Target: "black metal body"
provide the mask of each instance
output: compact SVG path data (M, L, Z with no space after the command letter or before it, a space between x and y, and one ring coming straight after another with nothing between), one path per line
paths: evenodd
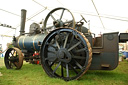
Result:
M90 70L111 70L115 69L118 65L118 47L119 39L118 32L114 32L116 33L108 33L104 34L100 37L91 38L89 37L90 38L87 37L89 40L92 46L92 54L93 52L92 58L92 62L90 68Z

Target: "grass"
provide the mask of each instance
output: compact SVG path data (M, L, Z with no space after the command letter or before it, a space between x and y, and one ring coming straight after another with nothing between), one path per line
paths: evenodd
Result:
M2 65L4 65L2 61L4 60L2 59L0 59L0 65L3 67L1 68L0 69L0 72L4 75L0 77L0 85L61 85L59 84L64 85L128 85L128 62L126 61L121 62L118 67L114 70L110 71L90 71L90 70L83 76L78 80L74 80L72 81L66 82L63 80L55 78L51 78L48 76L47 75L42 68L41 65L25 64L24 64L20 70L8 70L3 66Z
M3 67L4 65L4 58L1 58L0 56L0 67Z

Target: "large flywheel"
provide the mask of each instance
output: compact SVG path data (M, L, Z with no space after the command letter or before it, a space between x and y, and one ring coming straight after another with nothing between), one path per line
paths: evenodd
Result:
M50 11L46 17L44 21L43 29L46 34L50 33L51 31L57 28L62 27L70 27L75 28L75 19L73 15L68 9L61 7L57 8L56 8Z
M61 78L65 80L66 81L77 79L79 79L89 68L91 64L92 58L92 50L89 42L83 34L74 29L70 28L60 28L58 29L57 29L48 34L44 40L42 45L41 48L41 57L42 65L46 73L51 77Z
M13 47L15 48L9 48L6 52L4 60L6 68L9 69L20 69L22 67L23 63L23 57L22 53L20 49Z

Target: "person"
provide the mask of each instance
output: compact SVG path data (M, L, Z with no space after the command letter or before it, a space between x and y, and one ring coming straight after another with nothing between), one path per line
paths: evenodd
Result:
M123 51L124 47L123 44L119 43L119 65L122 60L123 62L123 58L124 54L123 56Z
M0 50L0 57L2 57L2 50ZM2 76L2 73L0 71L0 76Z
M126 58L127 63L128 62L128 58Z
M2 51L0 49L0 57L2 57Z

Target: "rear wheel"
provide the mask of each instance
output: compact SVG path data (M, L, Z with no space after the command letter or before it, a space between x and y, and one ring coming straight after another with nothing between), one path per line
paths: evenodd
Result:
M84 35L76 30L69 28L59 28L61 29L57 29L48 34L43 43L41 47L41 57L42 65L45 71L49 76L54 77L61 78L65 80L66 81L77 79L79 79L89 68L91 64L92 58L92 50L89 42Z

